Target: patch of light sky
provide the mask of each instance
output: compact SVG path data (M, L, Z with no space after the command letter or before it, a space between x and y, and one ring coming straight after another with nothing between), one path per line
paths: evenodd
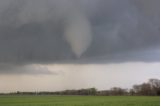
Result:
M25 74L19 75L0 75L0 92L23 91L56 91L68 89L77 89L95 87L100 90L108 89L112 87L115 87L130 88L135 84L139 84L146 81L151 78L160 78L160 73L159 68L160 70L160 64L159 62L153 63L133 62L130 63L112 64L86 64L82 65L78 64L77 65L69 64L53 64L48 65L44 66L47 67L49 71L56 73L57 74L35 75L33 74L29 75Z

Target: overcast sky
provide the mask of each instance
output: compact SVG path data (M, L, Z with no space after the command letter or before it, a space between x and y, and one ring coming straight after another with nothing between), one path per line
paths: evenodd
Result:
M126 88L130 88L135 84L140 84L149 80L147 79L154 78L158 78L160 77L160 73L159 69L160 67L160 63L145 63L140 62L136 63L132 63L112 64L101 64L81 65L76 65L70 64L66 65L58 64L44 66L34 65L38 67L49 68L47 69L55 74L29 74L31 75L25 74L19 75L15 74L5 75L5 74L0 75L0 90L1 92L20 91L58 91L68 89L75 89L86 88L95 87L100 90L109 89L114 86L119 87Z
M107 89L113 86L130 87L135 83L143 82L150 78L160 78L160 71L159 73L160 62L160 10L159 6L160 2L159 0L0 0L0 91L35 90L57 90L92 87L95 87L99 89Z

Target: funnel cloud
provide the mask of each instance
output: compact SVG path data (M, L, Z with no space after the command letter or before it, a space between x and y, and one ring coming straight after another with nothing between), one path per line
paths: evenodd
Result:
M70 45L72 50L78 58L87 50L91 43L92 39L91 31L91 27L89 21L85 16L80 13L76 13L74 14L73 12L74 16L69 17L70 19L69 18L69 23L67 25L65 29L65 34L64 34L67 41Z

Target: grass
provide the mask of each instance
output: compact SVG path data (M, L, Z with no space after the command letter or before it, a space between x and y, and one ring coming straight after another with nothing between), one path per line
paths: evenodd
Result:
M0 96L0 106L160 106L160 97L149 97L139 96L141 97L133 96L134 97L126 96Z

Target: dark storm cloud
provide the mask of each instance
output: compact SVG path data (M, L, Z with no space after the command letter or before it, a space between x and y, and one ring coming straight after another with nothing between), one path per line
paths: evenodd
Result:
M141 57L138 50L149 49L155 46L159 46L160 38L160 15L159 0L1 0L0 3L0 65L4 67L11 64L21 65L32 64L54 63L68 61L66 62L83 61L80 63L86 63L85 60L92 63L92 59L95 63L99 56L107 61L115 60L124 61L154 61L154 59L149 57L151 55L144 56L141 58L134 59L138 56ZM127 59L122 57L128 56ZM132 52L135 54L131 56ZM145 52L146 54L149 52Z
M60 74L54 71L49 70L46 66L38 65L39 64L29 65L24 65L10 64L0 64L0 71L1 69L0 73L1 75L6 74L13 74L18 75L16 74L21 75L57 75Z

